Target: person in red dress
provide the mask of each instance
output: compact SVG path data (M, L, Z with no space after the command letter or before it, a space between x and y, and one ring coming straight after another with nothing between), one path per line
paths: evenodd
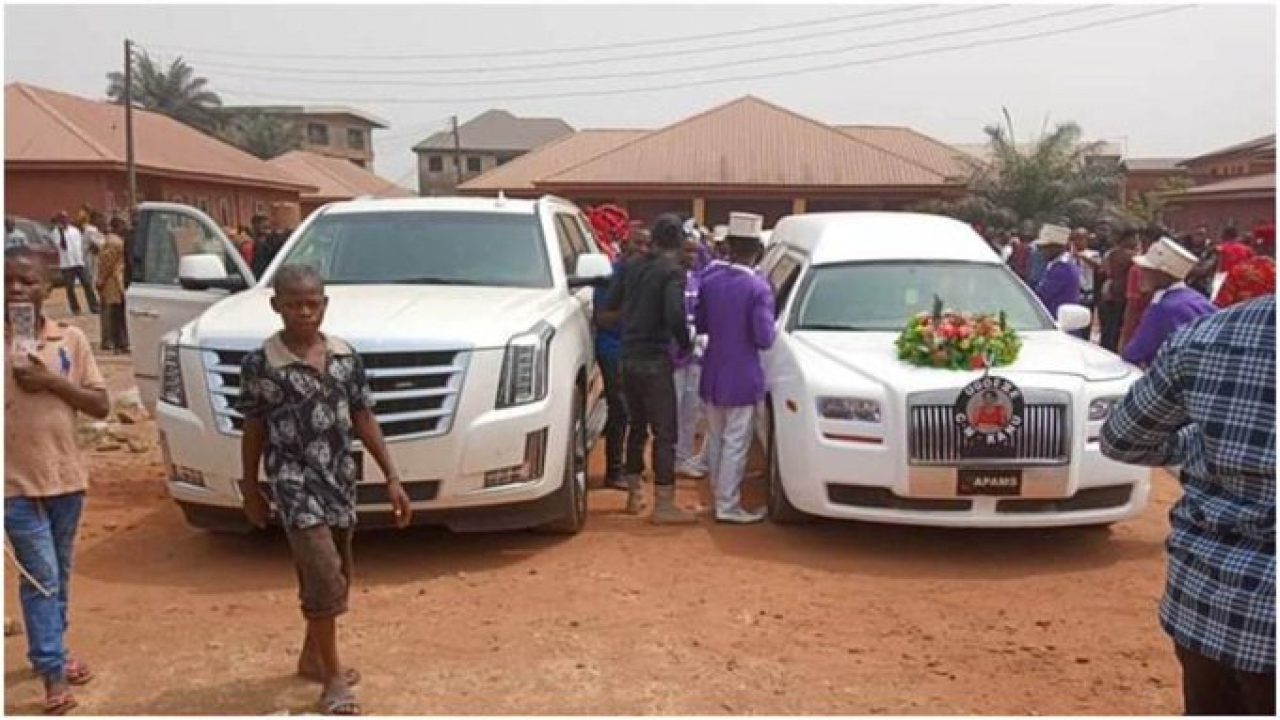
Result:
M1222 286L1214 299L1214 304L1221 308L1226 308L1259 297L1275 293L1274 229L1269 233L1259 233L1255 231L1255 253L1253 257L1238 263L1230 269Z
M1007 409L1000 404L998 395L993 391L988 390L982 394L982 403L975 412L972 422L974 428L982 432L994 432L1004 429L1009 423L1009 414Z

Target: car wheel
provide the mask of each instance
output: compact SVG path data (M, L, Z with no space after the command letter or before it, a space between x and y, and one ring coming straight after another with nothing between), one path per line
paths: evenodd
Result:
M587 515L587 463L588 459L587 438L583 393L580 387L575 393L570 427L571 431L566 452L563 485L560 491L561 505L563 512L562 516L542 527L546 531L559 534L577 534L584 527Z
M777 450L776 431L772 407L768 411L768 465L766 473L766 483L767 487L766 500L769 519L778 524L795 524L808 521L810 517L793 506L787 497L781 474Z

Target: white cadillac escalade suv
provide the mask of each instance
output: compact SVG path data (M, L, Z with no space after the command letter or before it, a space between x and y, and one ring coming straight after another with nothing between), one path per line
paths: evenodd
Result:
M134 246L128 304L137 378L145 403L154 407L172 495L193 526L214 530L247 530L238 487L242 417L235 410L242 358L281 326L270 305L272 275L283 263L311 263L325 275L330 303L323 330L350 342L363 358L375 400L375 412L414 509L414 521L466 531L543 527L564 532L578 532L586 517L586 457L605 420L593 356L591 286L606 281L611 269L577 207L561 199L509 200L498 197L351 201L322 207L303 222L262 277L256 280L214 222L195 208L167 203L143 203ZM391 523L383 476L357 444L359 513L365 526Z
M968 225L946 218L905 213L830 213L787 217L778 223L761 268L777 293L778 341L763 355L769 392L758 428L769 457L767 479L769 512L776 521L798 520L806 515L887 523L960 527L1037 527L1109 524L1137 516L1148 502L1150 470L1111 461L1098 446L1101 425L1141 372L1111 353L1067 333L1090 324L1089 310L1067 304L1053 319L1035 296ZM911 317L930 310L936 296L957 312L1004 313L1024 343L1015 363L986 372L918 367L899 360L895 341ZM992 429L968 420L987 395L1001 421Z

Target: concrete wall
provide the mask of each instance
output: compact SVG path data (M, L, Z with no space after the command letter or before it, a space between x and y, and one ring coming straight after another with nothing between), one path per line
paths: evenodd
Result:
M437 196L455 194L457 176L454 165L454 154L452 150L418 151L419 194L423 196ZM464 183L526 153L520 152L470 151L463 149L460 156L462 179ZM478 158L480 162L480 171L468 171L468 158ZM435 172L431 171L429 157L440 157L441 169Z
M297 118L302 140L301 149L332 157L354 160L364 169L372 169L374 157L372 146L372 134L370 126L347 116L305 115ZM328 127L329 141L326 145L314 144L310 142L307 126L313 123L323 124ZM348 142L348 130L358 130L364 135L364 148L352 148Z
M84 204L109 213L116 210L124 212L127 204L127 180L124 172L115 171L34 171L5 169L5 213L45 221L60 210L74 211ZM228 185L138 174L138 201L163 201L184 203L201 209L222 225L248 225L254 212L267 212L272 202L299 202L298 192Z
M1201 225L1207 226L1211 234L1216 235L1223 227L1232 224L1243 231L1248 231L1260 218L1274 224L1276 215L1274 198L1267 199L1204 201L1186 204L1172 208L1166 212L1166 220L1180 231L1186 231Z

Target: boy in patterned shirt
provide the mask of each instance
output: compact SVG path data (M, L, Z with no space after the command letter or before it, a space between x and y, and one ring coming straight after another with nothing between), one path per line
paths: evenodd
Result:
M371 394L360 357L346 342L319 332L328 303L321 275L311 266L285 265L274 275L272 307L283 319L284 329L243 360L239 408L245 418L242 452L243 471L241 489L246 515L255 526L265 527L269 517L268 502L258 483L259 465L263 460L275 503L296 564L302 612L306 620L306 635L298 664L299 675L324 683L321 703L326 714L357 715L361 712L351 687L360 679L354 670L341 668L336 641L336 617L346 612L352 573L352 537L356 523L356 483L360 474L351 451L353 431L381 467L397 527L407 527L411 518L411 504L397 475L371 407Z

